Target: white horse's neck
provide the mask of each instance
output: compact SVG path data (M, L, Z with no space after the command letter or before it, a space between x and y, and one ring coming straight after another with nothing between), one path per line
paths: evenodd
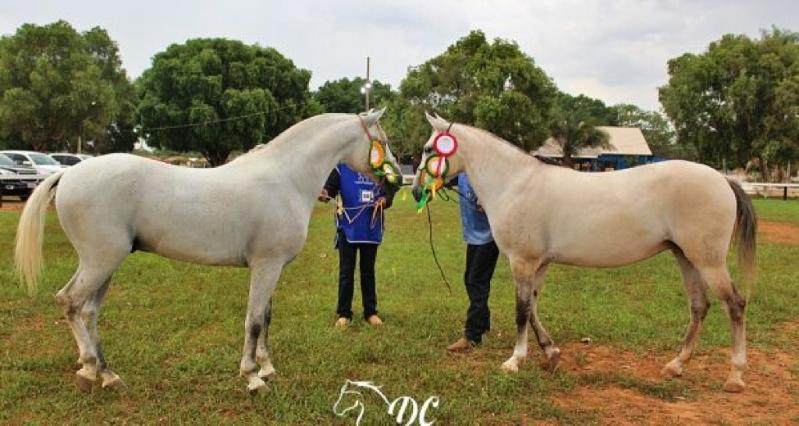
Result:
M508 191L512 191L514 180L518 175L518 170L522 169L534 173L538 172L542 168L537 160L510 144L486 132L465 125L455 125L452 130L459 142L459 153L464 162L464 168L471 184L480 203L491 217L491 210L501 208L502 202Z
M227 165L229 169L247 169L247 174L256 180L260 178L273 179L278 176L282 179L280 183L292 188L301 195L306 204L312 208L316 198L326 179L337 163L359 148L356 144L361 143L365 164L368 153L368 139L355 116L339 114L328 114L313 118L290 128L263 147L250 152ZM279 169L281 173L274 173Z

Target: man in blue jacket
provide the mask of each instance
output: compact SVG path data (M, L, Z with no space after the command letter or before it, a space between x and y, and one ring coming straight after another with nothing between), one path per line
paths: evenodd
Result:
M493 238L488 219L477 198L465 174L461 173L457 177L457 184L460 195L460 209L464 240L467 244L466 263L464 278L465 285L469 299L469 306L467 312L463 336L447 348L450 352L466 352L481 343L483 334L490 330L490 312L488 304L491 280L495 269L499 254L499 250Z
M336 327L342 328L348 326L352 319L353 313L351 309L354 287L356 255L360 252L360 276L364 318L371 325L378 326L383 323L378 315L375 276L375 265L378 245L382 242L384 217L382 210L391 206L394 194L393 190L388 191L364 175L354 171L344 164L339 164L329 176L320 195L320 200L326 201L340 194L341 198L336 217L336 247L339 252L339 284Z

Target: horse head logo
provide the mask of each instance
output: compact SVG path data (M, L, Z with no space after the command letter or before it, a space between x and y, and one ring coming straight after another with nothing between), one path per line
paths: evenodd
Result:
M356 409L357 411L356 425L359 425L364 414L365 407L362 401L362 394L356 390L359 382L354 382L350 380L346 380L345 384L341 387L338 398L333 407L334 414L340 417L348 416L346 414Z

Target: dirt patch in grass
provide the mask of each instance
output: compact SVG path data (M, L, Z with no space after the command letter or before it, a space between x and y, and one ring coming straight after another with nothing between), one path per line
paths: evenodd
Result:
M14 211L21 212L24 207L25 203L21 201L17 200L10 200L4 199L0 207L0 211Z
M729 350L711 349L701 352L687 365L683 377L671 380L661 379L660 369L675 354L667 353L645 355L617 350L609 347L577 344L563 347L561 368L575 376L577 384L573 390L556 395L553 400L562 408L572 412L589 412L597 414L603 424L681 424L686 422L704 424L789 424L799 421L799 377L791 371L798 358L797 354L784 352L778 349L766 351L750 348L748 352L748 370L744 377L748 387L743 394L729 394L722 391L721 387L729 369Z
M799 245L799 226L781 222L776 222L760 221L758 225L758 233L768 241L772 242L794 244Z

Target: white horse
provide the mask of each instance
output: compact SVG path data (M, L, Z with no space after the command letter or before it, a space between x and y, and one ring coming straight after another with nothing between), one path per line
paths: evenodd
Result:
M383 110L360 116L345 114L325 114L305 120L288 129L264 147L258 148L221 167L210 169L193 169L174 166L128 154L112 154L86 161L49 177L35 189L22 214L17 233L16 264L31 293L35 290L40 267L44 216L49 203L54 198L60 224L79 255L79 266L73 277L57 294L78 345L80 367L75 381L82 390L89 390L100 374L104 388L123 384L118 376L108 368L102 353L97 328L98 311L113 273L130 253L138 250L153 252L169 258L200 264L250 267L251 276L243 353L239 373L248 380L248 390L254 392L266 386L264 380L275 372L268 351L268 328L270 321L271 297L283 267L297 256L304 244L315 200L327 176L339 161L377 180L369 163L373 135L379 135L376 124ZM384 145L389 165L396 167L396 160Z
M558 364L560 352L541 324L535 307L548 264L555 263L594 267L616 267L640 261L668 249L673 252L680 267L690 303L691 322L680 354L664 367L663 374L678 377L693 351L701 324L709 308L706 290L708 285L723 302L731 320L732 336L732 367L724 386L725 391L740 392L745 386L741 376L746 366L745 299L737 292L728 272L726 260L731 238L734 232L739 244L739 262L745 281L749 281L754 273L756 220L753 206L738 184L728 180L710 167L684 161L668 161L609 173L586 173L546 164L486 131L460 124L452 126L442 118L427 115L428 120L436 132L425 145L422 165L431 156L436 133L449 130L460 144L449 160L448 176L466 173L487 216L497 245L509 259L517 290L517 340L513 354L501 367L514 373L527 354L527 331L529 322L552 369ZM422 197L423 167L414 180L414 197Z

